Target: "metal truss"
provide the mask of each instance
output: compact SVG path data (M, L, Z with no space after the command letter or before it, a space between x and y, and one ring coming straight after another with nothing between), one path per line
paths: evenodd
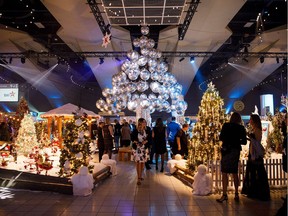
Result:
M183 40L188 29L192 19L195 13L199 3L200 3L200 0L192 0L191 2L185 18L183 23L178 29L178 38L179 40Z
M4 59L15 58L39 58L43 57L48 58L56 58L59 56L63 56L67 57L67 59L71 58L71 59L75 58L75 53L79 57L88 58L121 57L127 57L127 52L89 52L62 52L57 54L49 52L39 52L29 51L22 53L0 53L0 58ZM186 57L199 57L206 58L204 57L223 58L230 58L234 57L235 58L239 57L240 58L253 57L258 58L262 57L267 58L287 58L287 52L251 52L247 53L239 52L162 52L162 58L169 57L181 57L179 58Z
M94 16L99 26L101 31L104 36L106 33L110 33L107 31L110 31L108 26L106 26L103 18L95 0L87 0L88 5L89 5Z

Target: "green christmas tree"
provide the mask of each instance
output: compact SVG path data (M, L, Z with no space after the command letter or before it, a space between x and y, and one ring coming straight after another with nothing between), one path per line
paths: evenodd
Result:
M77 173L79 169L82 165L87 166L90 170L94 167L88 166L90 157L89 146L91 141L89 129L88 124L88 119L86 114L81 114L80 108L74 115L74 119L66 123L65 127L65 131L63 135L63 149L61 149L60 162L60 166L59 177L67 177L71 176L75 173Z
M34 147L39 146L38 142L37 141L36 131L33 119L30 114L25 114L24 117L21 122L17 137L16 138L15 143L17 147L17 152L18 154L22 154L26 156L30 153Z
M193 129L193 136L190 142L189 147L188 160L187 164L189 169L194 171L195 167L200 164L206 164L210 160L215 160L219 159L219 151L221 144L219 137L222 126L226 120L225 111L222 107L223 107L224 103L223 99L219 96L219 92L216 90L214 85L210 82L207 89L202 98L201 102L197 116L197 121Z
M23 96L22 96L19 101L16 112L16 116L15 121L13 121L14 134L16 136L18 135L18 131L20 127L20 124L21 122L24 117L24 115L29 113L29 107L27 102Z

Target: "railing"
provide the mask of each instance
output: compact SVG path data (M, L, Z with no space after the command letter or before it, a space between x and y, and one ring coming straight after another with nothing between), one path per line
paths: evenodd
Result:
M271 189L272 188L280 188L287 187L287 173L284 172L282 168L282 159L264 159L264 164L268 177L268 181ZM213 186L216 191L218 191L222 189L222 178L221 174L220 161L213 161L208 164L208 170L210 174L211 172L213 182ZM238 174L239 176L239 186L242 187L247 163L247 160L243 160L239 162ZM228 186L228 190L230 186L232 189L234 184L233 179L232 175L229 175Z

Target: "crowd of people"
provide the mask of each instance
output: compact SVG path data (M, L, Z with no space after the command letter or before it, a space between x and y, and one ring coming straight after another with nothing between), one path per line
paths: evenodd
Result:
M128 122L124 119L121 123L117 120L114 120L114 124L112 125L109 118L105 118L105 122L99 122L98 135L99 161L104 153L108 153L109 157L111 158L113 146L116 153L120 147L132 147L133 160L135 161L137 174L137 185L141 185L141 181L143 181L143 174L144 168L151 169L151 164L154 164L156 171L164 172L165 155L170 148L170 157L174 158L176 154L180 154L184 160L188 155L188 134L189 124L180 124L176 122L176 118L172 117L169 123L165 124L162 118L156 119L154 126L147 125L147 121L143 118L139 118L137 122ZM240 155L242 149L241 145L246 145L249 140L249 152L245 176L241 193L249 197L264 200L270 200L270 192L267 175L264 165L264 156L261 143L262 137L262 129L260 115L251 114L249 124L252 129L251 133L247 133L246 129L243 125L240 113L234 112L231 116L230 121L224 124L219 137L222 142L221 155L221 166L223 193L221 197L215 201L222 203L228 200L227 190L229 173L233 176L235 193L234 200L239 202L239 185L238 170Z
M158 170L159 156L160 158L160 172L164 172L164 164L165 156L168 152L167 147L170 149L171 159L177 154L181 154L183 158L187 158L188 154L188 132L189 124L184 124L182 125L176 122L176 118L172 117L170 122L166 125L161 117L157 119L154 126L147 125L147 121L143 118L138 118L137 124L131 120L129 122L124 119L120 122L116 118L112 124L109 117L104 119L106 120L98 122L97 131L97 144L99 152L99 161L101 161L103 154L108 154L110 159L111 159L113 151L117 153L120 147L132 147L133 158L136 163L136 167L138 176L138 184L141 184L141 180L143 180L142 174L145 166L147 170L151 169L151 164L155 164L155 169Z

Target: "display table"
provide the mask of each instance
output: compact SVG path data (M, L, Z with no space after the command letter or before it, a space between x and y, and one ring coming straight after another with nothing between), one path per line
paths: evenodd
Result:
M131 159L132 150L131 147L121 147L123 148L119 148L118 153L118 160L121 161L130 161Z

